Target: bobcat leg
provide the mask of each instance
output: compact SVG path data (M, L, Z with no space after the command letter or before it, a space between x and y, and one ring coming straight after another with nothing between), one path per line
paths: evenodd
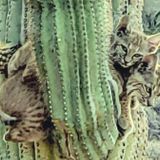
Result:
M11 121L11 123L17 121L17 118L15 117L10 116L2 111L0 111L0 116L2 121L6 124L10 124Z
M122 140L120 141L125 141L128 137L130 135L134 132L134 125L132 121L131 124L124 132L124 137L123 135L120 139Z
M133 133L134 129L134 125L132 117L131 108L131 103L132 97L123 97L121 102L122 104L122 110L121 115L118 121L118 124L123 131L122 132L121 140L123 141L126 140L126 139L129 135Z

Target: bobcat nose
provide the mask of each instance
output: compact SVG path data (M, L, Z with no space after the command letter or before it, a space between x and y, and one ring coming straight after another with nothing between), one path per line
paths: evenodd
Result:
M11 136L8 132L4 137L4 138L6 141L10 141L11 140Z

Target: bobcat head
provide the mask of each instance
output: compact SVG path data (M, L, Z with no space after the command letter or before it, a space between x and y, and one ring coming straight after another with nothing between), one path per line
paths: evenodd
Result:
M154 35L148 36L138 31L132 30L132 26L129 25L129 17L127 16L123 16L120 20L118 25L115 30L115 32L112 37L111 40L112 45L111 46L111 51L110 56L113 62L115 62L119 63L122 67L126 68L133 65L138 62L140 62L143 58L144 56L156 53L160 45L160 34L156 34Z

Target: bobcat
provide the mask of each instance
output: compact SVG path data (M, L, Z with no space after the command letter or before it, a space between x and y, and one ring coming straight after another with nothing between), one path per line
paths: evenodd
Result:
M48 134L50 129L51 121L48 111L43 99L42 94L43 94L42 90L42 86L40 82L40 77L38 68L36 63L35 54L32 47L32 43L30 41L26 43L20 48L19 48L11 58L8 64L8 77L0 87L0 115L2 120L8 127L8 131L4 134L4 139L8 141L21 142L28 142L37 141L46 138Z
M115 33L112 35L111 42L112 43L110 51L110 61L109 65L112 73L113 78L117 81L119 89L119 93L121 93L123 89L122 89L131 73L129 72L131 67L135 65L135 68L139 62L140 63L144 56L156 53L160 45L160 34L157 34L150 36L145 35L145 34L134 31L131 30L131 26L129 26L129 20L128 16L123 16L120 20L119 24L116 28Z
M121 115L118 121L118 124L121 130L121 134L125 135L124 136L123 139L124 139L133 132L134 128L131 111L136 109L136 107L141 106L152 106L152 100L153 96L154 96L152 92L153 88L154 81L156 76L155 72L155 68L157 64L157 56L154 54L146 56L145 56L138 66L135 68L131 68L131 70L130 72L132 73L128 79L127 83L126 84L126 88L123 93L123 94L120 95L121 109Z
M111 44L109 63L110 70L113 77L116 81L118 85L119 91L119 96L121 104L121 115L118 121L118 126L122 135L124 135L123 139L127 138L133 131L134 127L131 112L132 109L134 109L140 105L147 106L152 105L152 101L153 95L152 91L153 89L153 84L155 77L155 69L157 62L157 57L156 53L160 45L160 34L149 36L132 30L129 24L129 16L123 16L120 20L115 32L111 39L112 45Z

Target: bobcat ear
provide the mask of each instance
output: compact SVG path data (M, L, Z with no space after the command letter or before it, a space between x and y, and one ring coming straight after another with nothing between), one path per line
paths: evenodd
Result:
M143 61L144 63L148 64L149 68L153 70L155 70L155 69L158 59L156 54L152 54L144 56Z
M129 21L129 17L127 15L123 15L125 16L121 17L121 19L120 19L118 24L116 28L117 31L121 31L125 32L125 30L127 30L128 23Z
M147 39L149 52L153 52L154 53L159 49L160 45L160 33L153 35L148 37Z

